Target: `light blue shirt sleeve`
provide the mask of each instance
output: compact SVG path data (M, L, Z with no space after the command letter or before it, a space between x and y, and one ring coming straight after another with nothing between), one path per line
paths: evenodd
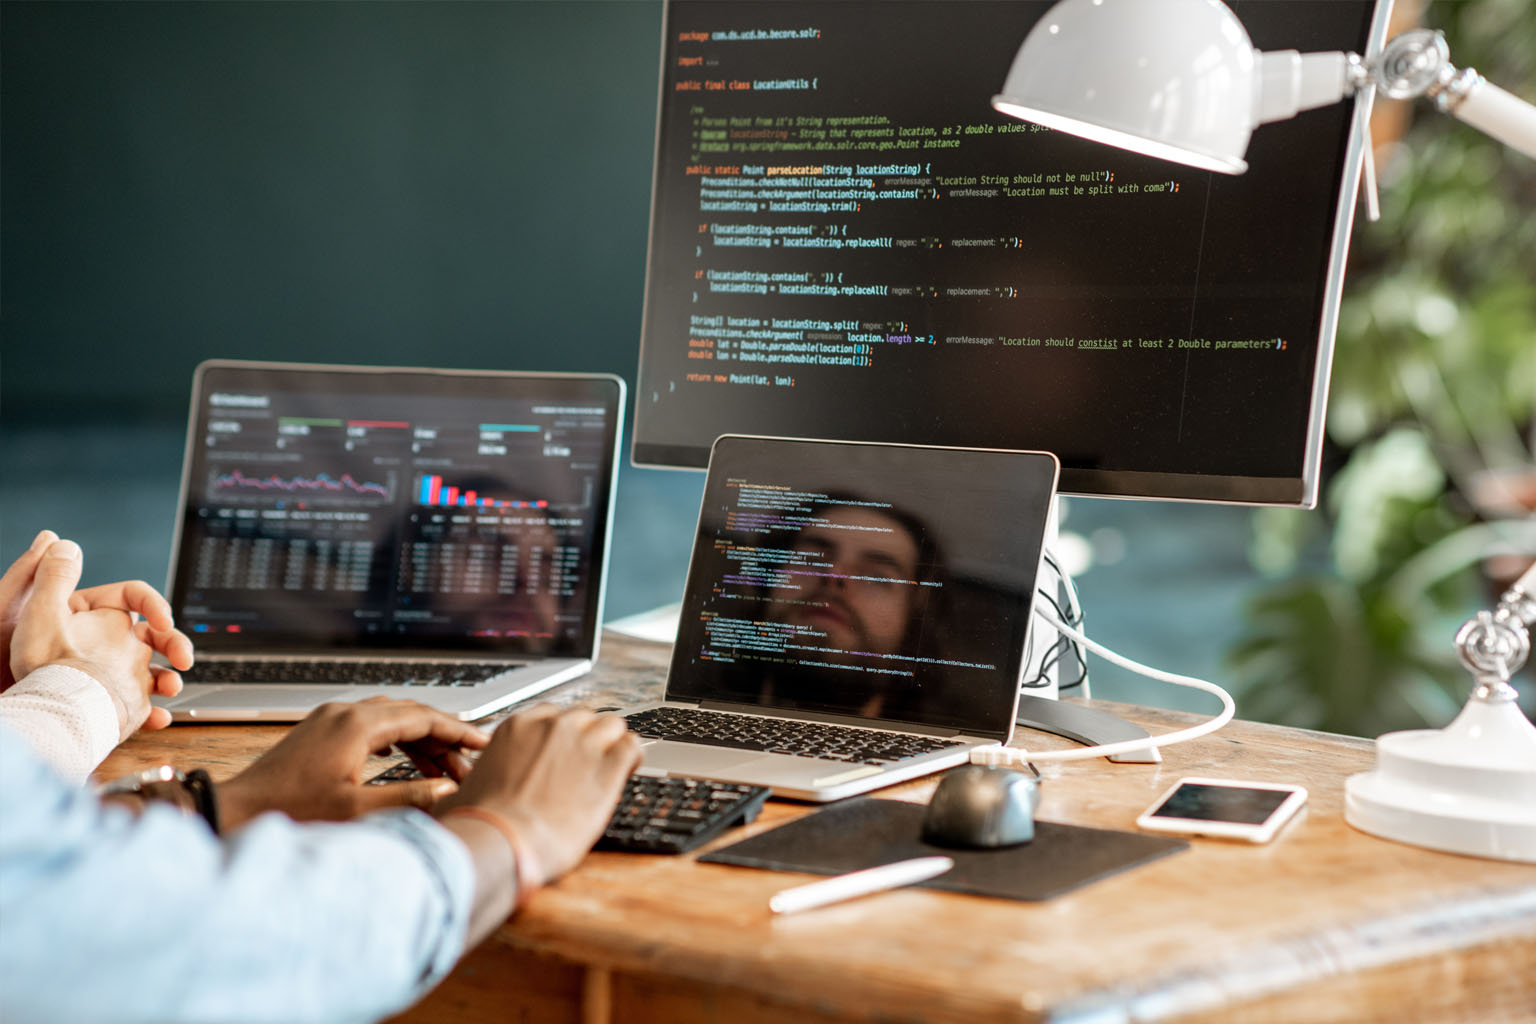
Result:
M265 815L221 841L201 820L153 803L139 816L69 786L44 765L19 736L0 727L0 1019L9 1022L199 1022L343 1022L376 1020L407 1006L448 973L462 951L474 885L472 862L462 844L428 816L416 810L384 811L347 824L297 824L278 814Z

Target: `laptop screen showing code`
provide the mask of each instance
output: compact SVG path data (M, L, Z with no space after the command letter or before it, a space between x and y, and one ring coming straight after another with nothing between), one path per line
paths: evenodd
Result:
M668 688L668 698L727 702L910 723L986 735L1011 723L1046 521L1054 493L1057 463L1049 454L727 436L714 445Z

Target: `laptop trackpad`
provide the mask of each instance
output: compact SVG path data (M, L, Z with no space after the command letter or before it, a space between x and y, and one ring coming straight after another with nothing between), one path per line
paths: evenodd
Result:
M343 686L333 687L311 685L289 686L266 684L244 684L236 686L210 688L198 687L198 692L189 695L188 703L200 710L252 708L256 709L277 708L291 710L310 709L328 701L337 700L353 700L360 696L359 688ZM182 701L171 701L163 706L175 709Z
M719 748L658 740L643 744L644 767L664 770L676 774L710 776L716 773L729 772L762 757L758 752L727 748Z

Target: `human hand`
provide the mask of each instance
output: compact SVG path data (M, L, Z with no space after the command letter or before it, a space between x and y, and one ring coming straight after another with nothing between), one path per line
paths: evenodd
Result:
M542 705L504 720L455 794L439 803L435 812L441 815L455 806L476 805L509 820L532 853L538 873L528 880L537 887L574 868L600 836L618 800L624 781L641 760L640 744L620 717L598 716L588 711L561 711L551 705Z
M170 713L149 703L150 694L173 696L181 690L181 679L174 669L191 667L192 643L174 627L168 603L150 585L136 581L76 590L83 568L82 554L77 543L55 539L45 545L39 558L32 553L50 532L46 530L12 569L31 563L30 595L15 590L21 578L8 573L9 582L0 600L21 601L5 660L15 680L47 664L61 664L81 670L102 684L117 709L120 737L125 739L140 727L159 728L170 723ZM149 663L156 650L165 655L174 668L159 668Z
M32 585L33 577L45 551L59 537L50 530L43 530L36 537L29 548L11 564L0 578L0 693L9 688L18 680L10 665L11 639L21 612Z
M373 698L353 703L322 704L291 729L280 742L240 774L217 788L222 827L233 828L266 810L279 810L296 820L345 820L386 807L413 806L428 809L454 790L467 765L462 751L484 749L490 738L476 727L414 701ZM395 744L408 751L430 777L382 785L368 785L362 777L368 755L386 753Z

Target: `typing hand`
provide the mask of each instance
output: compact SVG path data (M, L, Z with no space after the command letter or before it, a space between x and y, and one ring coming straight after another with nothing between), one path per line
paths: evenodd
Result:
M151 694L170 696L180 692L181 680L176 671L150 665L152 653L161 652L175 668L191 667L192 643L174 627L168 603L150 585L135 581L76 590L83 568L83 555L75 542L59 540L46 530L0 580L0 617L11 623L5 660L14 681L45 665L62 664L85 672L104 686L117 709L120 737L125 739L140 727L157 728L170 724L169 712L149 704Z
M454 791L468 764L464 752L485 748L490 739L476 727L414 701L374 698L354 703L329 703L316 708L275 746L243 772L218 788L221 824L230 829L265 811L278 810L297 820L347 820L378 809L396 806L429 808ZM394 745L408 751L430 777L383 785L366 785L363 774L369 754L386 754Z
M479 806L507 820L533 853L538 875L527 880L537 887L574 868L600 836L620 796L624 782L640 761L640 746L622 718L596 715L588 711L561 711L550 705L543 705L504 720L454 795L443 800L435 810L440 814L461 805Z

